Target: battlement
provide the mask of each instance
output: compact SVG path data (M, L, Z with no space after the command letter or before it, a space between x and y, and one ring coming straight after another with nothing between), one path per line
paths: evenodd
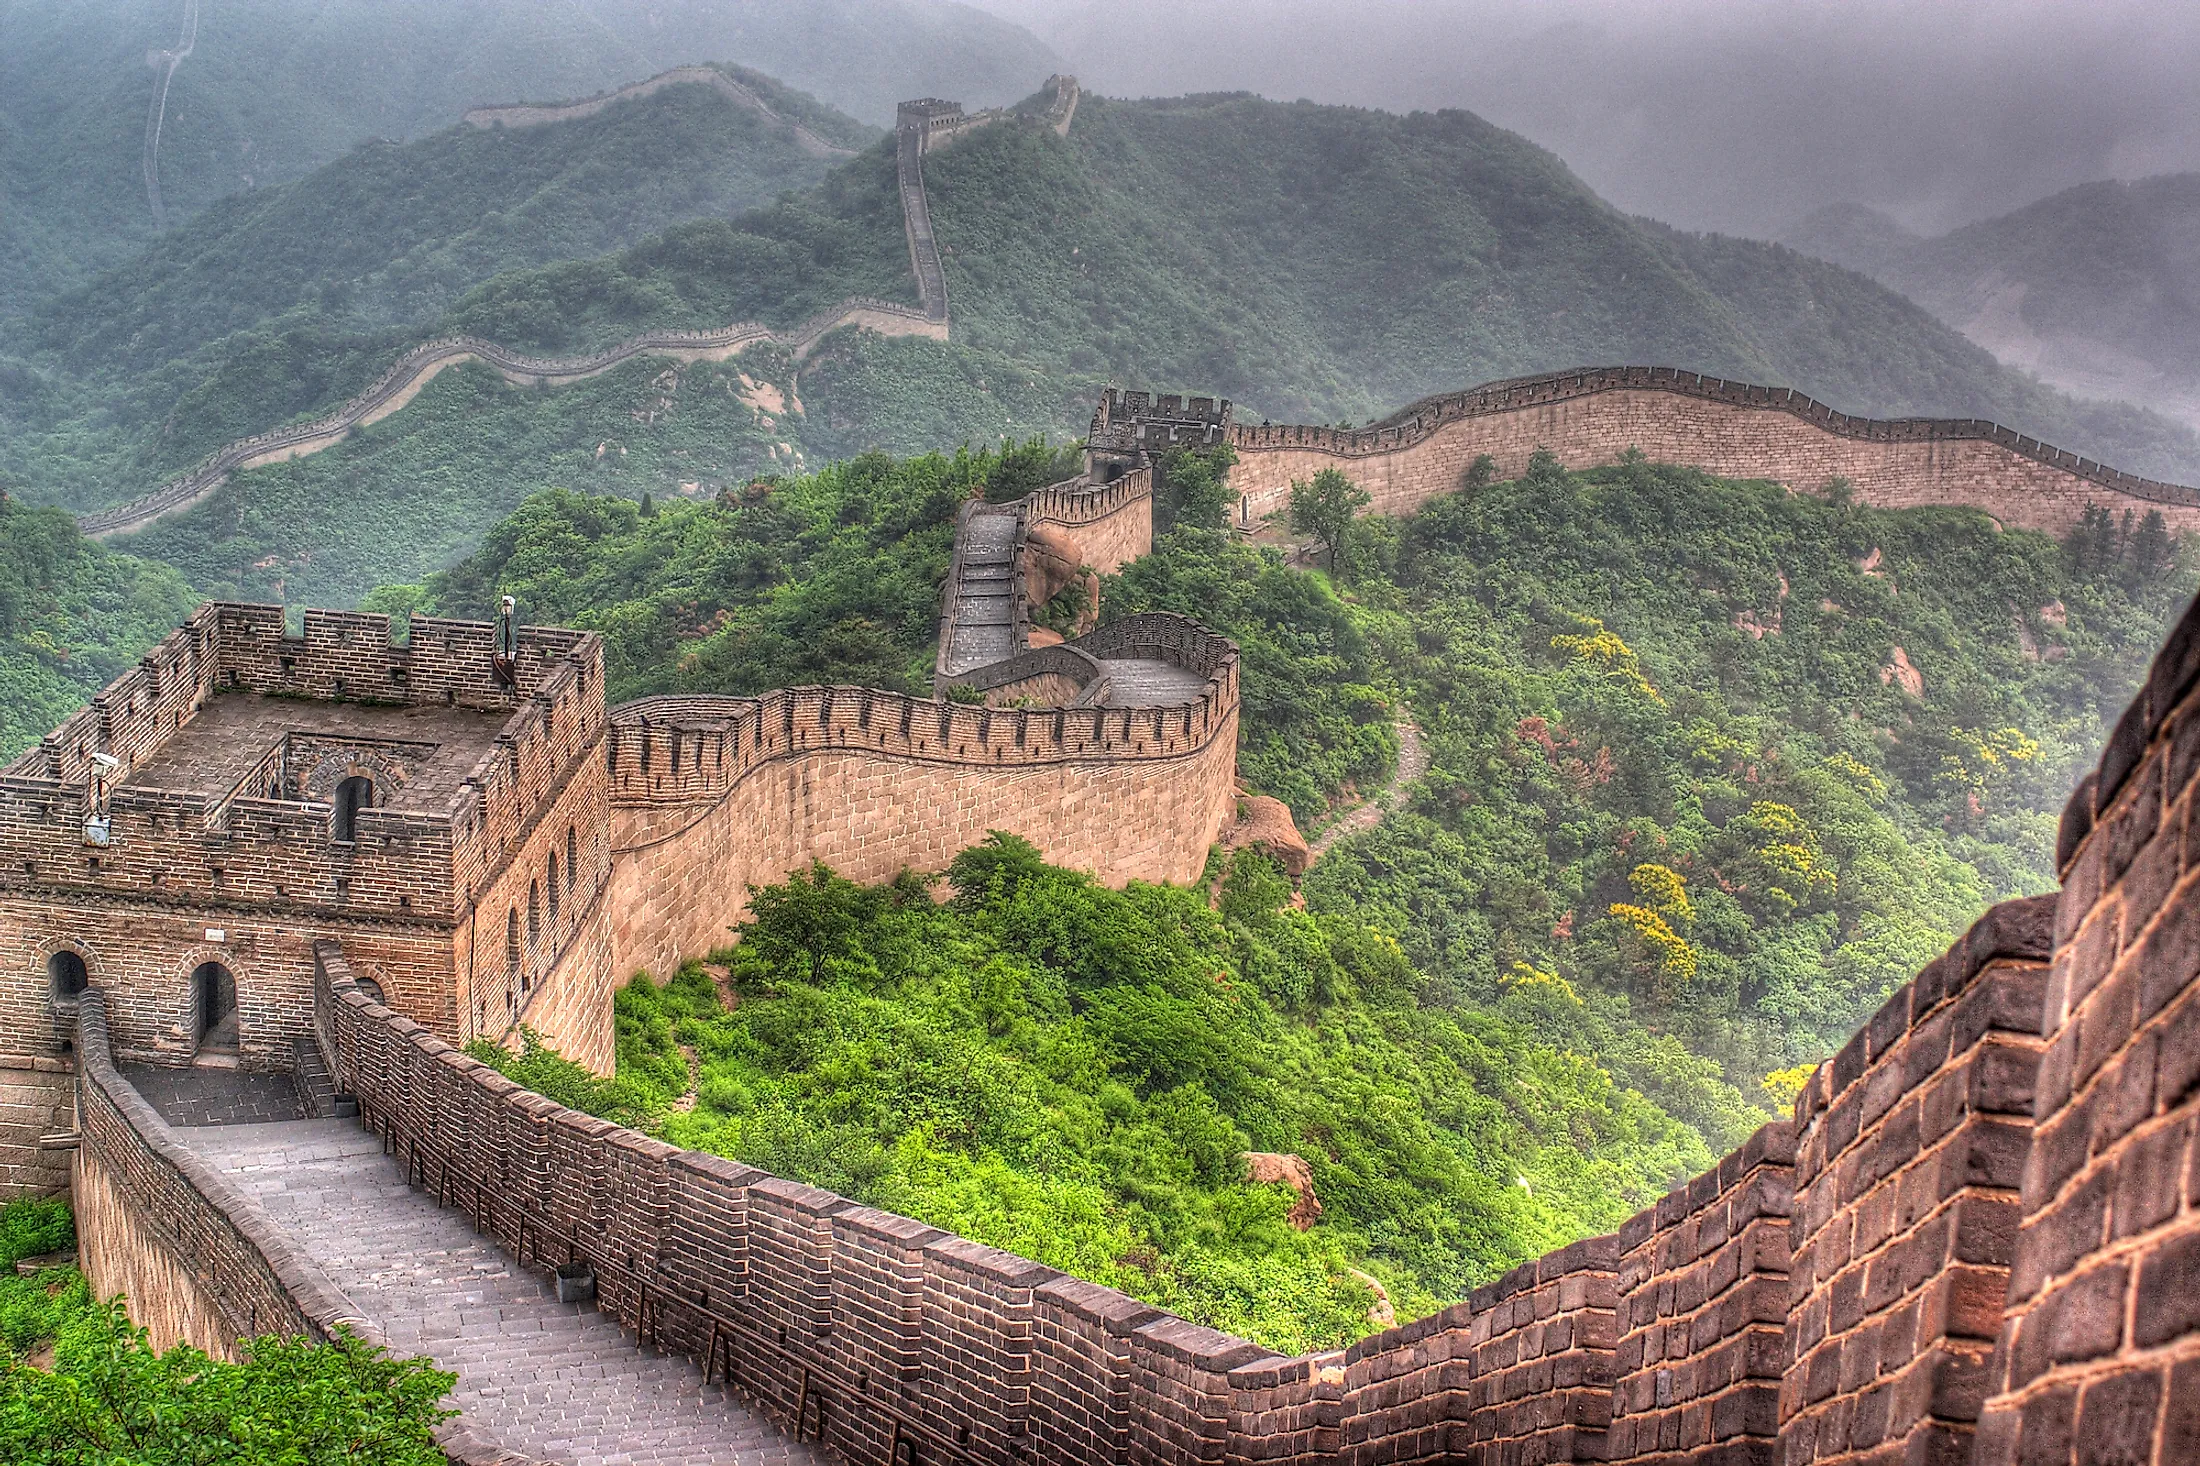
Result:
M473 914L485 904L524 909L507 886L542 883L514 863L531 841L542 855L565 834L557 908L600 891L608 866L596 745L604 729L602 647L596 636L554 628L519 628L504 659L493 625L413 616L398 637L388 616L308 610L293 630L280 606L208 603L0 776L0 905L16 925L1 945L0 1018L21 1019L21 1032L52 1031L45 1010L69 997L42 969L62 950L117 993L117 1038L138 1057L187 1058L208 1038L207 996L186 979L211 963L236 977L241 1051L247 1062L281 1068L305 1007L305 941L312 933L343 934L386 978L394 1002L462 1037L490 1023L486 1002L469 1002ZM570 921L542 921L540 894L521 960L494 968L520 993L547 977L578 933Z
M1519 474L1535 448L1549 448L1570 469L1610 464L1629 448L1729 477L1770 479L1813 492L1833 478L1845 479L1862 502L1894 506L1970 504L2011 525L2062 532L2091 504L2140 513L2159 508L2173 529L2200 529L2200 489L2122 472L1988 421L1949 419L1880 420L1844 413L1795 390L1735 382L1668 367L1608 367L1523 377L1425 399L1363 429L1231 422L1227 437L1241 460L1230 476L1247 520L1283 507L1290 482L1326 467L1342 467L1372 492L1376 513L1406 513L1434 495L1456 490L1469 463L1487 453L1505 478Z
M1155 613L1126 618L1062 649L1091 658L1138 655L1166 661L1206 677L1197 699L1168 707L995 708L920 699L872 688L802 687L775 690L758 697L652 697L613 709L604 754L615 804L687 803L721 795L769 764L813 752L863 752L899 762L1009 769L1068 762L1174 760L1204 749L1225 726L1234 729L1239 690L1236 644L1182 617Z
M1127 390L1110 386L1104 390L1089 427L1087 445L1096 466L1131 466L1174 448L1211 448L1232 440L1233 408L1229 399Z
M918 154L936 150L973 131L1005 121L1030 121L1049 127L1059 135L1067 134L1082 92L1073 76L1058 74L1048 78L1042 89L1048 100L1038 113L1025 113L1013 108L990 108L973 113L965 112L961 103L935 98L919 98L897 104L896 132L915 139Z

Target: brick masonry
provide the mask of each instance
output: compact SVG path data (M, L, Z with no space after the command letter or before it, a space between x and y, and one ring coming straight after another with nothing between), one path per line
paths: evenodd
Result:
M1658 461L1689 464L1726 477L1771 479L1797 492L1817 492L1833 477L1848 479L1859 502L1893 508L1962 503L1982 509L2006 525L2061 533L2091 504L2142 515L2158 508L2174 531L2200 528L2200 491L2126 475L1990 423L1934 420L1879 421L1850 417L1792 391L1727 382L1669 368L1604 368L1494 384L1419 403L1367 430L1229 423L1228 436L1240 458L1230 477L1248 521L1287 507L1290 484L1327 467L1342 468L1372 495L1374 512L1401 516L1437 495L1456 491L1476 457L1490 454L1502 479L1518 476L1535 448L1549 448L1570 469L1610 464L1631 447Z
M861 881L938 868L995 828L1028 836L1055 860L1109 880L1192 880L1234 809L1238 661L1232 644L1174 618L1133 618L1100 638L1194 671L1192 700L1158 708L966 707L853 688L796 688L753 698L652 699L607 710L597 638L535 627L520 632L509 686L496 675L492 626L414 618L399 641L386 617L309 611L295 636L276 607L209 605L0 776L0 1029L16 1053L0 1056L0 1185L6 1195L59 1189L67 1157L39 1143L65 1121L75 1002L54 977L65 960L106 993L114 1050L132 1062L189 1065L208 1041L194 972L216 962L235 984L237 1065L283 1072L314 1021L312 943L332 936L388 1004L451 1042L508 1041L524 1026L598 1071L612 1067L611 995L618 979L726 945L752 883L773 883L821 858ZM1110 533L1150 523L1150 496L1127 484L1083 496L1051 490L1048 512ZM372 777L378 794L343 839L333 793L351 775ZM109 825L105 844L85 834L104 787ZM1092 655L1054 649L1080 668Z

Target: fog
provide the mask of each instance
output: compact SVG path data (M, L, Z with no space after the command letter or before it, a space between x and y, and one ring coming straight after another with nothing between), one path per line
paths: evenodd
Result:
M1614 204L1683 226L1767 237L1828 202L1861 201L1927 234L2010 209L2083 181L2200 169L2200 6L2107 0L1512 0L981 0L982 7L1027 26L1061 53L1089 87L1116 96L1231 90L1402 110L1462 106L1552 149Z

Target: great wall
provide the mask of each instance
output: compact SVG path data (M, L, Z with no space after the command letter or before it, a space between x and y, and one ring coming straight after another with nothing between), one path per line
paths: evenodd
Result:
M582 356L538 358L474 336L456 335L429 340L411 349L363 391L326 416L256 434L224 446L191 470L126 503L76 516L80 530L96 539L134 532L205 500L237 471L310 456L403 409L444 369L470 360L485 363L516 386L558 386L593 378L641 356L720 362L763 343L778 344L803 360L829 334L851 326L884 335L948 339L950 327L944 274L932 235L922 180L921 157L981 128L1019 119L1009 108L967 113L956 103L929 100L905 104L897 132L899 186L919 307L868 297L851 297L786 331L748 320L716 329L650 331ZM777 118L761 98L713 67L680 68L597 98L561 106L514 105L476 109L465 120L478 127L533 126L592 114L617 102L679 84L704 84ZM1056 76L1047 81L1049 104L1032 120L1066 134L1080 97L1075 78Z
M650 78L576 101L545 104L504 104L477 107L464 114L463 122L479 129L525 128L591 117L620 102L649 96L667 87L688 84L704 85L763 117L767 123L784 128L804 151L819 157L853 157L858 150L831 144L806 127L783 117L754 90L717 66L675 67Z
M1769 479L1806 492L1843 478L1862 502L1889 507L1964 503L2008 525L2062 533L2093 503L2116 513L2159 511L2176 532L2200 527L2200 489L2131 475L1985 420L1879 419L1852 416L1793 390L1728 381L1673 367L1586 367L1497 382L1422 400L1365 429L1237 423L1227 401L1109 391L1092 421L1093 442L1125 444L1125 422L1157 443L1195 438L1230 442L1242 460L1232 476L1245 526L1285 505L1290 482L1328 466L1344 466L1373 494L1375 513L1399 514L1459 485L1468 464L1487 453L1501 475L1516 475L1538 447L1576 469L1610 464L1629 449L1730 477ZM969 113L956 103L927 98L902 104L896 117L897 180L918 307L869 297L849 298L792 330L743 321L715 330L648 331L589 355L540 359L470 335L438 338L411 349L365 390L326 417L243 438L137 500L77 516L82 532L100 539L130 533L205 500L234 472L318 453L404 408L442 370L466 361L485 363L514 385L564 385L592 378L639 357L721 362L768 341L804 359L831 333L850 327L885 335L951 339L948 289L923 181L922 158L980 129L1020 120L1068 135L1082 94L1074 77L1055 76L1045 86L1046 106L1029 115L1002 108ZM757 94L714 68L687 66L579 103L483 107L466 114L474 126L532 126L591 115L617 102L681 84L705 84L780 121Z
M1107 880L1192 878L1233 808L1238 664L1230 643L1176 617L1127 617L1058 647L1031 644L1041 545L1107 565L1151 547L1151 460L1170 445L1232 443L1244 520L1312 465L1351 463L1392 513L1454 488L1475 453L1526 454L1544 424L1600 403L1696 403L1733 431L1672 456L1749 465L1798 429L1844 446L1783 482L1810 491L1837 473L1876 503L1998 463L1996 517L2052 529L2064 508L2023 509L2028 488L2183 512L2193 491L2124 478L1982 424L1865 424L1763 389L1636 369L1535 379L1433 401L1363 433L1237 425L1226 402L1110 393L1096 415L1087 477L966 514L942 602L939 682L984 702L829 687L605 705L600 643L559 630L310 611L294 634L277 607L209 605L0 777L0 1175L9 1192L71 1187L94 1287L125 1292L154 1337L225 1351L263 1330L323 1338L339 1327L461 1363L463 1419L442 1438L450 1461L515 1466L619 1448L646 1460L723 1460L750 1449L842 1462L1645 1463L1933 1462L1956 1466L2200 1462L2200 601L2187 611L2060 821L2058 893L1997 905L1812 1074L1788 1117L1620 1228L1524 1264L1446 1309L1334 1351L1286 1358L1026 1260L713 1156L680 1150L526 1092L459 1050L528 1023L600 1069L609 1063L608 994L620 976L721 946L745 887L822 857L862 880L938 865L990 828L1011 829ZM265 1126L176 1126L141 1088L193 1061L292 1083L306 1118ZM518 1354L495 1337L507 1315L544 1341ZM595 1310L554 1304L570 1284Z

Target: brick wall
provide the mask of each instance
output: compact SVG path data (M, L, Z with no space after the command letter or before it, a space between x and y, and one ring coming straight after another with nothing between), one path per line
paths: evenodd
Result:
M1612 368L1499 383L1420 403L1368 430L1234 424L1230 431L1240 459L1229 481L1257 517L1287 507L1290 483L1329 467L1341 468L1372 494L1374 512L1399 515L1458 487L1475 457L1491 454L1501 479L1519 476L1535 448L1548 447L1571 469L1610 464L1632 446L1655 460L1696 466L1726 477L1775 479L1795 491L1814 492L1835 476L1849 480L1859 501L1885 507L1973 504L2007 525L2062 532L2091 504L2142 515L2159 508L2174 530L2200 528L2200 491L2123 474L1989 423L1924 420L1885 422L1849 417L1790 391L1730 383L1664 368Z
M71 1157L68 1150L50 1148L42 1143L49 1136L65 1135L74 1128L72 1065L66 1059L39 1055L0 1056L0 1203L24 1196L44 1195L68 1188Z
M2192 691L2200 665L2200 606L2195 606L2158 656L2145 688L2117 727L2096 771L2066 808L2062 829L2063 891L2040 1019L2048 1042L2036 1068L2033 1139L2022 1167L2019 1223L1977 1455L1979 1466L2072 1466L2072 1462L2168 1466L2200 1460L2200 1177L2195 1176L2195 1133L2200 1127L2200 864L2194 854L2193 784L2200 769L2200 700Z
M1703 1461L1770 1463L1776 1459L1785 1324L1788 1314L1794 1130L1783 1121L1765 1127L1717 1167L1631 1220L1618 1232L1617 1329L1607 1460L1644 1463Z
M112 1041L126 1057L185 1063L198 1048L192 970L218 960L236 977L241 1059L248 1067L282 1068L311 1017L311 940L336 934L395 1005L460 1039L505 1033L519 1006L549 988L543 1027L574 1050L610 1062L609 970L600 899L609 874L600 642L586 634L531 627L520 632L513 689L493 673L494 627L415 616L397 641L388 617L309 610L292 636L280 607L208 604L0 776L0 1026L30 1058L59 1055L73 1017L53 996L45 965L64 948L82 958L91 981L112 993ZM244 692L327 702L469 708L508 716L446 810L361 809L351 841L334 840L327 790L271 787L308 768L328 740L282 738L233 790L126 787L112 791L110 844L86 844L94 754L118 759L118 779L139 768L215 699ZM546 877L553 854L560 862L560 896L526 938L523 963L506 962L504 921ZM411 755L386 739L367 751L387 764Z
M858 881L886 881L905 868L936 871L995 828L1029 838L1052 860L1118 885L1131 879L1189 881L1203 869L1208 848L1233 815L1238 691L1236 650L1225 640L1175 617L1137 617L1107 628L1078 644L1101 653L1153 655L1204 671L1210 679L1199 702L1168 708L990 708L926 701L861 688L795 688L755 698L656 698L616 709L607 746L615 866L608 904L615 972L669 972L681 961L726 945L746 908L746 885L774 883L818 858Z
M156 1348L184 1340L217 1355L229 1354L239 1339L270 1331L324 1338L339 1323L365 1327L346 1297L221 1173L177 1141L168 1125L114 1067L107 1034L107 994L94 988L83 996L77 1013L80 1136L75 1165L81 1264L96 1295L128 1294L136 1321L153 1329Z
M1998 1330L2016 1226L2017 1189L2030 1136L2033 1081L2043 1043L2038 1030L2055 898L2043 897L1996 906L1959 945L1894 994L1860 1033L1815 1074L1797 1102L1794 1244L1781 1406L1787 1463L1880 1460L1891 1450L1908 1459L1955 1460L1968 1455L1986 1390L1987 1362Z
M1036 491L1021 501L1026 526L1049 525L1064 528L1081 553L1085 565L1103 574L1112 574L1124 565L1151 552L1153 539L1152 469L1142 467L1103 485L1078 481Z

